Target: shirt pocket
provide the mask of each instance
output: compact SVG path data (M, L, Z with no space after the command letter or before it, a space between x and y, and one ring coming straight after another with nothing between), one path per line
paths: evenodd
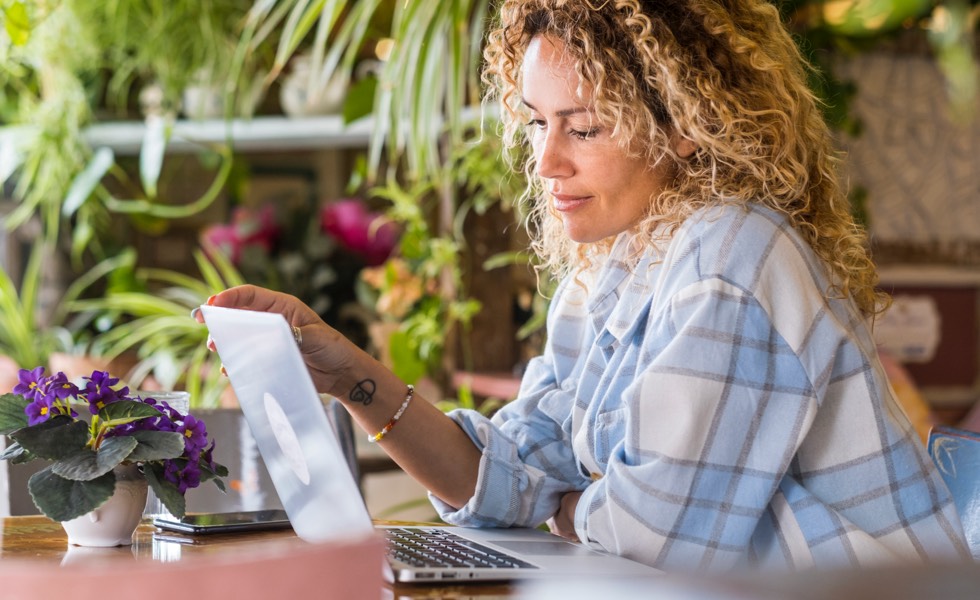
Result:
M608 464L611 453L620 442L624 440L627 422L628 410L625 406L610 411L601 413L596 417L593 435L594 458L596 463L604 473Z

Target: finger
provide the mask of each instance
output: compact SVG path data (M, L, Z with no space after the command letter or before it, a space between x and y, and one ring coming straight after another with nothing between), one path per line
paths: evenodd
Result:
M216 347L215 343L213 339L209 334L207 338L207 340L206 345L208 349L212 351L216 351Z
M243 308L251 310L270 312L280 312L283 303L279 297L279 293L252 285L243 285L227 289L209 298L208 305L230 308Z
M315 312L293 296L252 285L247 284L230 288L221 292L209 300L209 304L220 307L237 308L266 312L274 312L282 314L291 325L303 325L317 322L320 318Z

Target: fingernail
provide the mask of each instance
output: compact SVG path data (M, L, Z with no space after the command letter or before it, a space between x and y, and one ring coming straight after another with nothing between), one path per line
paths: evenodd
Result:
M214 301L216 297L216 295L212 295L207 299L206 304L210 306L214 304Z
M220 372L222 375L227 377L227 372L223 364L222 364L220 368Z
M199 314L200 314L201 310L199 306L194 308L193 308L190 313L191 318L195 320L197 320Z
M213 340L209 334L206 344L211 351L215 351L216 350L216 346Z

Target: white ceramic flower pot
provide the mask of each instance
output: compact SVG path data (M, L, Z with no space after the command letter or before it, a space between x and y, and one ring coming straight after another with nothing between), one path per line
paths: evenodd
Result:
M135 465L119 465L114 470L116 477L115 491L108 501L96 510L69 521L61 522L68 536L68 542L72 545L95 547L108 547L132 544L132 536L140 522L146 504L148 485L146 480Z
M295 118L339 113L342 109L347 92L348 84L347 79L336 74L328 80L325 86L320 89L311 89L310 57L303 55L298 55L293 58L291 72L283 78L280 91L280 103L284 112L287 116Z

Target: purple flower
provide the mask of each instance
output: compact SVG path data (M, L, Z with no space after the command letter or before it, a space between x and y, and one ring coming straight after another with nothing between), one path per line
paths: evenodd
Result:
M46 380L43 376L45 370L43 366L39 366L32 370L21 369L18 373L18 377L19 383L13 388L13 392L20 395L29 400L35 400L43 393L42 388Z
M188 414L175 430L184 436L185 444L185 451L189 454L195 454L200 452L207 444L207 431L204 422L199 420Z
M208 435L205 423L190 415L184 415L166 402L150 398L129 397L129 387L112 388L121 381L105 371L93 371L80 390L62 371L45 378L43 366L30 370L20 370L18 384L14 391L28 401L24 409L29 427L40 425L55 416L68 415L73 420L85 422L72 408L71 401L86 401L93 416L110 404L121 401L138 401L154 407L160 411L151 416L116 425L110 420L88 419L89 433L88 447L97 450L103 440L110 437L131 436L141 431L149 430L179 433L184 441L183 452L177 458L150 461L155 469L163 468L166 481L182 494L187 490L199 486L204 472L210 477L219 470L227 471L213 460L214 440L208 445Z
M167 480L177 486L179 493L184 494L187 489L195 488L199 486L201 473L199 468L194 460L190 461L182 468L177 460L166 460L164 468L164 475Z
M218 466L213 459L213 453L215 446L215 442L213 439L211 443L201 454L200 462L205 464L208 469L213 472L217 471Z
M171 406L165 401L155 401L155 405L173 425L181 421L185 418L179 411ZM177 429L171 429L172 431Z
M182 415L165 401L159 401L151 397L137 398L142 402L158 409L162 414L158 417L152 417L141 420L137 423L143 424L143 429L149 429L158 431L171 432L177 431L178 423L183 419Z
M50 418L52 410L52 398L49 396L41 396L25 407L25 412L28 417L28 425L32 426L46 421Z
M127 386L117 390L113 390L111 386L115 385L119 382L118 378L110 377L109 373L104 371L94 371L91 376L85 378L87 381L84 394L89 404L90 412L94 415L107 405L122 399L127 399L129 390Z
M65 400L65 399L78 396L80 392L79 388L68 380L66 375L62 372L59 372L48 379L47 395L54 397L57 400Z

